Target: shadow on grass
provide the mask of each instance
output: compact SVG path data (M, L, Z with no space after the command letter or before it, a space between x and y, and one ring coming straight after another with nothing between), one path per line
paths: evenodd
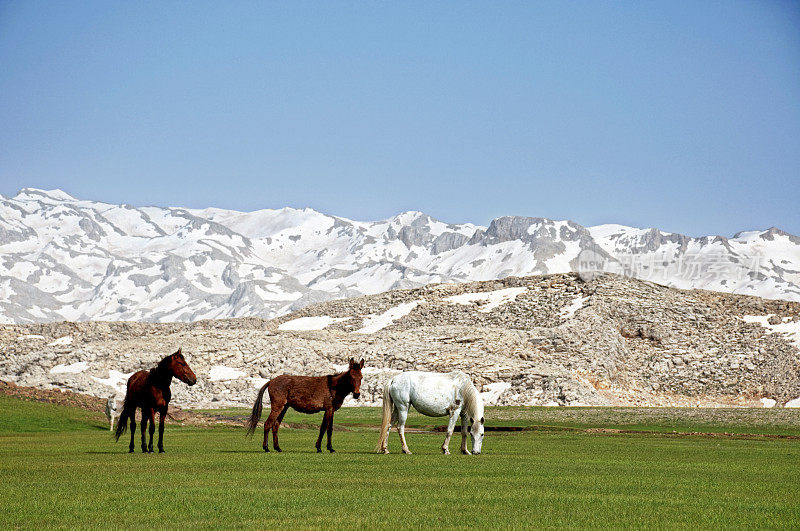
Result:
M265 453L262 448L257 450L218 450L218 453L243 454L258 453Z
M121 451L123 450L109 451L102 451L90 450L85 452L85 454L96 455L108 455L119 454L128 453L127 450Z
M265 453L278 455L285 454L317 454L326 455L331 453L324 449L323 452L317 452L316 449L310 450L299 449L283 450L281 453L270 449L270 452L265 452L260 448L256 450L231 450L223 449L216 451L219 453L246 454L254 453L267 454ZM370 455L374 452L360 451L336 450L335 454L355 454Z

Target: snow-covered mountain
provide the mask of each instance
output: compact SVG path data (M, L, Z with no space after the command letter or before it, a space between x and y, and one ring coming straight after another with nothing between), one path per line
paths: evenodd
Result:
M310 210L285 209L241 212L227 210L148 207L137 208L77 199L59 190L46 191L28 188L12 198L0 197L0 321L11 323L62 320L118 320L179 321L240 316L274 317L314 302L440 282L458 282L537 274L603 270L631 275L680 288L700 288L800 301L800 238L775 229L740 233L731 238L717 236L700 238L610 224L586 228L573 222L523 217L503 217L493 220L488 227L440 222L420 212L406 212L379 222L358 222Z

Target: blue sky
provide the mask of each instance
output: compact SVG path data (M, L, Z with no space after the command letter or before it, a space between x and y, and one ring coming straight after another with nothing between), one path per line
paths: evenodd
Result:
M267 2L0 2L0 195L13 195L22 187L61 188L78 197L120 203L240 209L306 207L359 220L382 219L404 210L421 210L444 221L484 223L502 214L571 219L581 224L620 223L699 235L775 226L800 235L800 3L778 1L417 3Z

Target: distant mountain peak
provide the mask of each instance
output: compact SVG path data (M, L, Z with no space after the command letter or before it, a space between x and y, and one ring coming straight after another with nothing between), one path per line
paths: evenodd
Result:
M45 198L56 201L77 201L77 199L69 194L60 189L55 189L47 190L27 187L20 190L14 198L14 199L23 200L27 198L34 199L40 199Z
M425 213L420 211L409 210L409 211L402 212L390 218L389 221L398 223L404 225L408 225L424 223L431 221L437 221Z

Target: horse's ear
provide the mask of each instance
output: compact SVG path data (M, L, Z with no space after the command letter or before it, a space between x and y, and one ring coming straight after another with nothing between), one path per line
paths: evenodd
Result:
M355 362L354 358L351 357L349 361L349 368L353 368L354 364L355 366Z
M365 360L362 358L360 362L360 367L362 370L365 365Z
M182 347L179 347L178 352L177 350L176 354L181 355L182 353Z

